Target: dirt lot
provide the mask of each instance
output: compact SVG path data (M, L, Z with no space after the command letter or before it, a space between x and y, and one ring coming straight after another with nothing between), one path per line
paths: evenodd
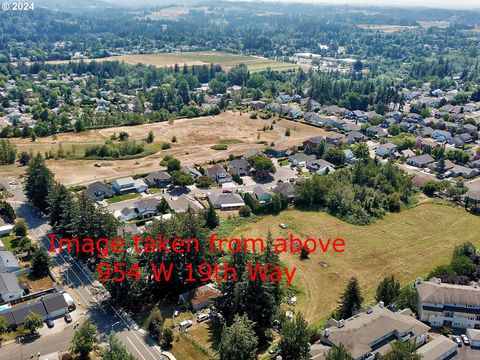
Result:
M88 183L97 180L111 179L160 169L159 162L167 154L176 156L184 165L201 164L212 160L227 159L230 154L240 155L251 149L263 149L267 146L257 142L262 141L288 147L299 144L304 140L312 136L327 134L324 130L306 125L285 120L278 120L273 130L262 131L264 124L271 124L272 120L250 119L248 114L241 114L237 112L226 112L219 115L190 119L176 120L172 125L166 122L151 124L95 130L80 133L58 134L56 144L51 137L39 139L34 143L27 139L12 139L19 151L25 150L34 152L58 149L60 142L65 150L70 150L73 146L79 154L87 144L102 143L113 134L125 130L131 138L139 140L144 139L149 131L153 131L155 138L155 142L170 142L174 135L177 139L177 143L173 144L172 148L141 159L108 161L88 160L48 160L47 165L55 174L57 180L68 185ZM8 177L18 177L24 172L24 168L17 165L0 166L0 175ZM229 145L227 150L213 151L210 147L223 141ZM291 130L291 136L285 137L285 131L288 126ZM104 165L99 168L93 166L99 161Z

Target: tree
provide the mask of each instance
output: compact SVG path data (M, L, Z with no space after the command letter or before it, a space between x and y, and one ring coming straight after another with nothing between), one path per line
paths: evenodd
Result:
M32 155L25 151L22 151L19 156L19 160L18 158L19 163L23 166L26 166L30 160L31 156Z
M296 317L291 321L286 321L283 326L281 332L281 339L279 343L280 353L283 360L302 360L310 359L309 350L309 344L310 332L308 329L308 325L301 313L297 313Z
M185 187L191 185L193 185L194 181L192 175L191 175L179 170L177 170L170 173L172 182L175 186Z
M55 183L52 187L48 196L48 201L49 205L48 210L49 222L51 226L59 228L59 235L69 236L72 235L76 213L76 204L73 200L72 193L63 185L59 183Z
M252 157L248 160L254 171L254 178L257 180L263 180L267 178L272 174L276 172L276 170L272 160L265 156L257 155Z
M162 347L167 350L171 349L172 345L171 344L173 340L173 332L171 328L170 327L166 327L163 332L162 339Z
M123 131L121 132L120 132L118 137L119 139L119 141L124 141L128 140L129 136L129 134Z
M344 164L346 159L346 155L345 154L340 148L336 147L327 150L324 155L324 159L335 165L339 166Z
M33 253L31 263L32 269L39 277L43 277L47 275L48 275L49 269L52 263L52 261L48 253L44 250L40 248L36 248L38 249Z
M15 145L11 144L9 140L5 139L1 139L3 140L0 140L0 164L3 165L8 164L12 164L15 162L16 156L16 149Z
M360 142L358 143L353 145L352 148L352 152L357 159L364 159L369 157L369 150L368 145L364 142Z
M305 260L309 258L309 254L306 248L304 247L306 246L303 246L300 253L300 259Z
M163 196L159 203L157 206L157 211L162 214L166 214L170 212L171 210L171 209L168 203L164 197Z
M395 298L395 303L399 309L402 309L409 308L414 312L416 312L417 308L417 292L413 286L409 285L402 287L396 299Z
M223 82L222 82L217 79L212 79L209 83L209 88L211 93L216 94L223 94L225 93L227 89L227 85Z
M27 198L42 211L46 210L48 206L47 196L53 183L53 173L46 167L45 162L41 155L38 154L29 161L26 172L24 185Z
M154 139L154 136L153 131L149 131L148 136L147 134L146 142L149 143L153 143Z
M353 277L349 280L346 288L342 294L339 306L337 310L337 319L346 319L351 317L360 307L363 301L363 297L359 286L357 278Z
M384 360L421 360L422 356L416 352L415 345L413 342L407 341L397 341L392 344L392 349L385 355Z
M393 275L392 276L386 277L381 281L377 288L376 293L376 301L378 302L383 301L385 305L389 305L393 303L398 296L400 292L400 285L399 281L395 279Z
M15 235L19 237L23 237L27 235L27 233L28 227L26 223L23 219L19 219L15 224L13 229L15 233Z
M15 211L11 205L6 201L2 200L0 200L0 216L2 216L6 221L11 223L12 222L16 219L16 215ZM14 226L14 230L15 232L15 228Z
M334 346L326 353L325 360L353 360L353 358L349 351L347 349L343 344L338 345L340 346Z
M251 208L247 205L243 205L245 206L241 206L239 210L239 215L242 217L249 217L251 214Z
M73 354L78 355L78 359L89 359L89 354L95 347L97 340L97 336L95 328L90 320L86 320L79 326L74 335L72 342L72 348L71 350Z
M115 334L116 333L110 333L108 337L107 343L107 347L104 348L102 352L102 360L135 360L136 358L128 352L125 346L123 345Z
M174 158L171 158L167 163L167 171L170 173L174 171L177 171L181 169L181 164L179 160Z
M43 323L43 319L41 315L37 313L30 313L30 314L26 316L22 327L30 332L30 334L34 334L38 328L42 327Z
M290 128L287 128L285 132L285 136L290 136L291 135L291 131Z
M257 358L256 354L257 350L258 340L254 331L254 323L248 319L246 315L240 316L236 314L233 323L230 327L224 328L219 349L220 356L220 360L253 360Z
M206 176L199 176L196 180L196 186L199 188L207 188L211 186L214 182L213 179L210 178Z
M212 230L218 226L219 224L219 218L214 207L210 204L208 209L205 214L205 222L206 227Z
M150 323L148 329L149 333L154 340L160 341L162 333L163 325L164 320L161 314L161 312L156 306L151 313L150 318Z
M8 323L4 316L0 316L0 335L1 335L7 332L8 328Z

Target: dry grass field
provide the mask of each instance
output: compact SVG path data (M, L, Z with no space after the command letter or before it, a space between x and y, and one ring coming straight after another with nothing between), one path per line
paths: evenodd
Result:
M161 67L171 67L177 64L181 65L185 64L190 66L195 65L208 65L212 63L221 65L225 70L229 69L240 64L245 64L252 73L270 68L279 71L283 71L293 69L297 69L299 65L271 60L263 58L251 56L246 56L214 51L205 51L203 52L186 52L155 54L146 54L124 55L114 56L98 59L83 59L82 61L88 62L93 61L120 61L131 65L135 65L139 63ZM59 60L57 61L47 61L47 63L56 64L68 63L68 61Z
M391 25L370 25L366 24L364 25L357 25L360 27L364 29L366 29L380 31L387 33L392 33L401 31L414 29L418 27L416 26L411 26Z
M80 133L59 134L55 144L51 137L39 138L33 143L28 139L11 139L19 151L45 152L49 150L56 151L61 143L64 150L70 150L74 148L77 154L82 154L87 145L102 143L115 133L126 131L132 139L140 141L146 137L149 131L153 131L155 138L155 142L170 142L174 135L177 139L177 143L172 144L172 148L140 159L107 161L89 160L48 160L47 165L55 174L57 180L67 185L87 183L97 180L114 179L119 177L152 171L160 168L159 163L165 155L175 155L184 165L201 164L211 160L228 159L230 154L240 155L251 149L264 149L267 145L258 142L274 143L278 145L293 146L312 136L327 134L324 130L299 123L294 123L287 120L278 120L273 130L262 131L264 124L270 124L273 120L250 119L249 114L229 111L216 116L210 116L191 119L180 119L171 124L167 122L93 130ZM14 164L0 167L0 175L8 177L18 177L24 172L24 168ZM209 147L223 142L228 144L227 150L214 150ZM291 130L291 136L285 137L285 131L288 126ZM93 165L99 161L104 165L98 168Z
M478 232L480 225L480 218L467 213L462 209L427 201L411 209L389 215L384 219L365 227L348 224L323 212L305 212L297 210L286 211L276 216L269 216L256 223L244 225L233 230L230 236L240 237L265 236L269 228L276 237L292 234L302 238L312 237L326 239L340 237L346 240L346 251L342 253L326 253L316 252L307 260L301 261L298 255L288 254L282 256L283 261L289 269L296 267L297 271L294 277L295 287L300 289L299 299L296 309L302 312L311 325L316 326L326 320L337 305L337 301L349 278L355 275L358 279L367 301L373 300L376 287L384 276L392 274L399 278L402 284L414 281L418 276L428 274L435 266L449 262L454 246L466 241L471 241L480 247ZM287 224L290 228L284 231L278 227L279 222Z

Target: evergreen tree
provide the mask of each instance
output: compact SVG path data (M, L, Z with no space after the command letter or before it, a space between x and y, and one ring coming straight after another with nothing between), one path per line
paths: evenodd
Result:
M257 359L256 351L257 352L258 339L255 335L253 322L245 315L241 316L236 315L234 320L231 326L223 330L219 351L220 355L220 360L253 360Z
M1 335L7 332L8 328L8 323L4 316L0 316L0 335ZM0 340L1 342L1 337Z
M159 309L155 307L151 313L150 316L150 323L148 329L148 330L152 338L158 341L161 339L163 324L164 320Z
M51 189L48 198L49 207L48 208L49 222L52 227L59 227L59 234L65 236L73 234L73 226L76 213L76 205L74 202L71 194L65 186L59 183L55 183Z
M354 360L353 358L347 349L343 344L338 345L340 346L334 346L326 353L325 360Z
M161 198L160 202L157 207L157 211L162 214L166 214L170 212L171 210L171 209L168 203L164 197Z
M0 164L3 165L8 164L12 164L15 162L16 156L16 149L15 145L11 144L9 140L5 139L1 139L3 140L0 140Z
M107 343L107 347L104 348L102 352L102 360L135 360L136 358L128 352L125 346L123 345L115 334L116 333L110 333L108 337Z
M353 277L349 281L346 288L341 297L340 303L336 314L338 319L346 319L351 317L360 307L363 301L363 297L359 286L357 278Z
M378 302L383 301L385 305L389 305L393 303L398 296L400 292L400 285L399 281L395 279L393 275L392 276L386 277L381 281L377 288L376 293L376 301Z
M31 156L32 155L25 151L22 151L19 156L19 163L23 166L27 165L30 160Z
M147 134L146 142L149 143L153 143L154 139L154 135L152 131L149 131L148 136Z
M210 204L208 209L205 214L205 219L206 225L208 228L213 230L214 229L219 225L219 218L216 212L214 207Z
M49 255L46 251L40 248L36 248L38 249L33 253L31 262L32 264L32 269L36 275L40 277L44 277L44 276L48 275L49 269L52 263L51 257Z
M53 183L53 174L46 166L44 160L39 153L30 160L26 171L24 187L27 198L42 211L46 210L48 206L48 202L47 200L50 189Z
M163 332L162 339L162 348L167 350L171 349L172 345L173 337L173 332L171 328L170 327L166 327Z
M417 292L414 287L410 285L405 285L407 286L402 287L396 299L395 298L395 303L399 309L402 309L409 308L414 312L418 311L417 310Z
M305 247L302 247L300 255L300 259L305 260L309 258L309 254Z
M280 353L282 357L282 360L305 360L310 359L309 350L309 343L310 333L308 329L308 325L301 313L297 313L296 317L291 321L286 321L283 326L281 332L281 339L279 343Z
M86 320L79 326L74 335L72 342L72 348L71 350L73 354L77 355L79 359L83 360L90 359L89 354L95 347L97 340L97 336L95 328L90 320Z

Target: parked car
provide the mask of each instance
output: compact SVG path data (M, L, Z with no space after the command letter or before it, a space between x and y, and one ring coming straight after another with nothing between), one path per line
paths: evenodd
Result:
M287 229L288 226L286 224L282 223L280 223L279 226L283 229Z
M177 310L175 310L173 314L173 317L177 317L179 315L179 311Z
M463 342L466 346L469 346L470 344L468 337L464 334L463 335L462 333L461 338Z
M208 315L210 314L199 314L197 317L197 321L198 323L208 320L210 316Z
M191 320L184 320L186 321L182 321L179 325L179 329L183 331L192 326L192 324L193 324Z
M17 185L17 181L16 180L12 180L7 183L10 185Z
M49 319L45 320L45 321L48 328L53 328L54 326L54 322L52 321L54 320Z
M97 167L102 167L102 163L95 163L94 166Z
M462 341L459 336L452 336L452 340L456 343L458 347L461 347L462 345Z
M66 314L64 317L64 319L66 323L70 323L72 322L72 318L70 314Z

